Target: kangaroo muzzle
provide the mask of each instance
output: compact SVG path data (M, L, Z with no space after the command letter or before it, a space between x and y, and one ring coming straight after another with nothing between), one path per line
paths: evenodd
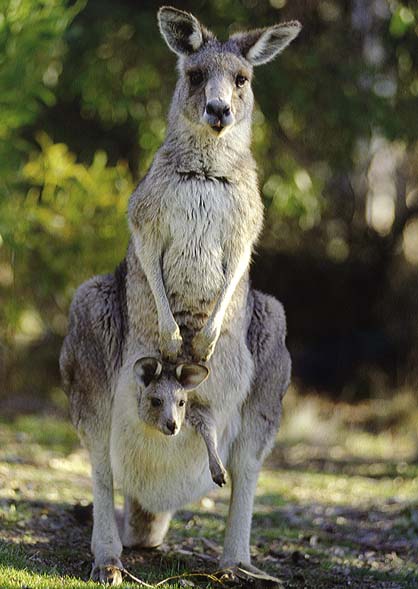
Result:
M230 106L225 102L221 100L216 99L210 101L206 104L205 113L204 117L207 123L211 126L214 131L219 132L225 127L229 125L233 122L233 118Z
M164 430L165 429L164 433L167 435L176 435L177 432L178 434L179 429L177 424L175 420L169 418L166 422L165 426Z
M219 134L223 129L231 125L234 121L234 116L231 109L232 93L232 87L230 82L224 77L215 77L208 81L205 89L206 103L203 119L212 129L215 132Z

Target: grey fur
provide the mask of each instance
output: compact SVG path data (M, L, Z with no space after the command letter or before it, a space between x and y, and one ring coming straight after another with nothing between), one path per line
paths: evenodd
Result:
M219 465L224 461L233 482L222 563L228 565L243 563L250 568L249 542L253 499L261 463L273 443L280 419L281 401L290 379L290 358L285 346L286 325L283 310L277 300L252 290L247 276L252 250L262 227L262 205L257 186L256 166L250 151L252 95L251 85L252 65L247 58L252 47L251 62L273 56L294 36L294 24L277 42L277 27L233 37L222 45L192 16L172 8L162 8L159 13L160 28L170 47L179 55L179 78L170 110L167 136L148 172L131 197L128 216L132 237L125 260L113 275L95 277L80 287L71 306L69 330L59 359L65 388L69 396L71 416L91 457L94 501L92 547L95 559L91 578L119 584L122 545L155 546L164 539L173 510L205 493L214 482L206 475L207 463L205 443ZM194 423L200 435L189 427L173 438L151 430L139 418L133 367L138 357L160 356L171 361L209 360L211 375L194 393L197 407L210 407L210 412ZM113 481L116 477L126 495L125 516L118 530L113 505ZM230 111L214 114L205 110L210 100ZM199 85L191 85L190 71L204 72Z

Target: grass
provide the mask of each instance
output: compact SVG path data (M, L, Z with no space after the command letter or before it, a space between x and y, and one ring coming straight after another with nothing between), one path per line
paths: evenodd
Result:
M255 503L252 540L253 559L257 566L282 579L285 588L334 589L340 587L399 589L418 587L418 513L417 414L412 403L401 397L392 402L368 403L354 407L323 402L312 397L302 399L289 395L285 418L278 442L261 475ZM62 419L37 416L28 416L0 422L0 589L88 589L98 585L87 581L91 564L89 545L91 529L91 489L87 457L69 423ZM166 577L191 571L208 571L216 569L216 559L221 549L228 504L228 489L224 489L176 513L164 546L154 551L124 551L124 563L128 570L148 582L156 582ZM124 587L135 587L134 581L126 579ZM201 587L209 586L208 581L195 581Z

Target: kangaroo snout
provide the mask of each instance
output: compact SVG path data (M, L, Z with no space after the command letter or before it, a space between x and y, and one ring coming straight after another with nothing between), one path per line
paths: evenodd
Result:
M207 102L205 110L204 117L205 121L211 126L214 131L219 132L225 127L233 123L233 117L230 106L224 100L214 99Z
M174 435L177 433L178 427L176 421L172 419L168 419L166 423L166 429L169 430L165 433L168 435Z

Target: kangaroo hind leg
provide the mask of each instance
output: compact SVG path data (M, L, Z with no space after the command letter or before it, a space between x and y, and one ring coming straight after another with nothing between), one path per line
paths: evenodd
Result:
M137 500L125 495L123 520L121 534L122 542L125 547L132 547L153 548L162 544L169 527L172 516L171 512L152 513L145 511Z

